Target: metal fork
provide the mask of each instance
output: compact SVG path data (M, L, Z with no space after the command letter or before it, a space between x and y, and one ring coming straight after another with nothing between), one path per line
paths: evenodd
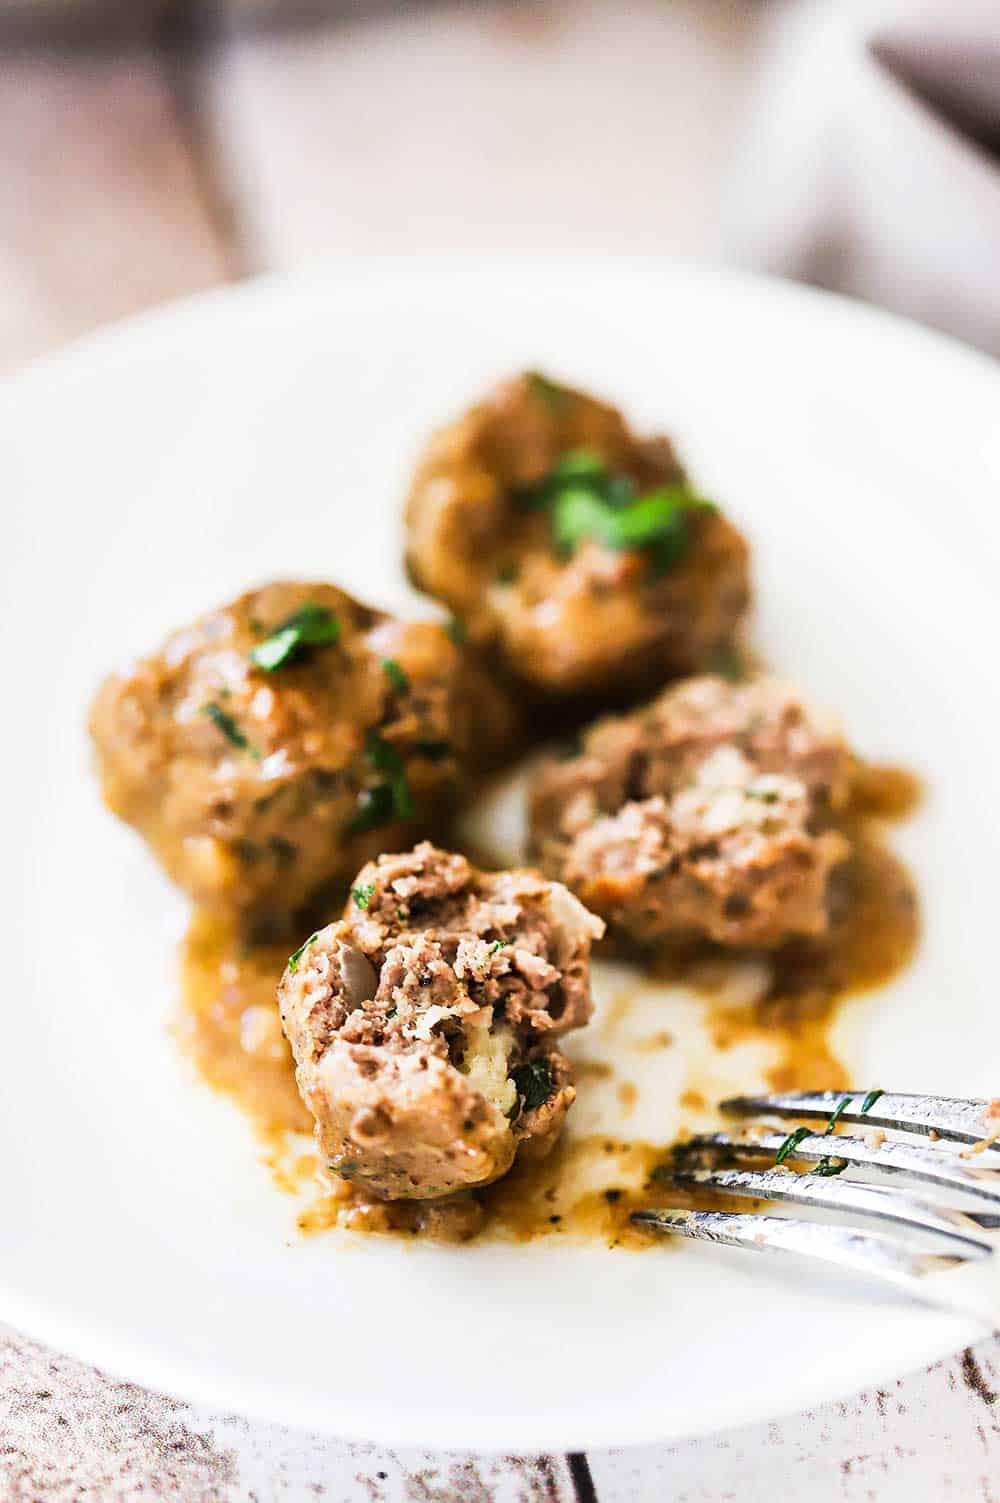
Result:
M892 1236L856 1225L755 1212L750 1214L719 1210L644 1210L633 1213L632 1221L658 1232L761 1251L796 1254L847 1270L877 1277L926 1300L976 1315L992 1327L1000 1324L1000 1290L994 1275L986 1297L923 1282L929 1274L988 1259L991 1276L999 1263L989 1231L1000 1227L1000 1146L990 1146L1000 1135L1000 1105L981 1100L853 1090L737 1097L721 1102L721 1112L739 1118L792 1118L803 1124L790 1133L760 1126L695 1136L676 1146L669 1161L653 1172L657 1182L717 1194L792 1203L892 1227ZM842 1124L862 1125L865 1136L842 1134ZM906 1182L933 1187L932 1197L906 1186ZM825 1125L814 1130L805 1124L819 1120Z

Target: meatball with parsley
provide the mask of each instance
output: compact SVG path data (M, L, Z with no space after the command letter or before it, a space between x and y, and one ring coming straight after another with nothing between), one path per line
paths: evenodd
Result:
M105 681L92 706L90 726L106 803L144 835L174 881L200 905L243 918L288 916L328 882L346 882L364 860L413 836L431 832L455 796L470 762L489 759L510 731L510 705L442 624L397 621L327 584L280 582L252 591L173 634L156 653L134 662Z
M314 1119L317 1140L326 1168L385 1199L427 1199L486 1184L507 1172L518 1154L543 1155L556 1140L575 1095L570 1068L557 1043L566 1032L584 1025L590 1014L589 953L605 926L563 887L527 871L480 872L462 857L425 843L404 854L383 856L359 872L343 918L314 934L292 955L277 993L282 1023L295 1057L298 1088Z
M414 583L449 606L475 641L489 646L499 662L539 699L567 696L619 696L624 690L704 668L730 647L749 605L748 550L742 535L691 486L667 438L635 436L618 411L590 396L531 372L505 384L434 437L419 462L407 503L407 562Z

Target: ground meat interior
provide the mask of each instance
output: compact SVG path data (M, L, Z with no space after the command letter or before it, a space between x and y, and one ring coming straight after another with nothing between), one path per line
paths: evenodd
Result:
M282 1022L295 1056L299 1089L315 1120L317 1138L327 1168L388 1198L430 1198L491 1181L508 1170L518 1151L544 1153L551 1146L575 1097L568 1063L556 1045L560 1035L585 1023L590 1014L589 951L604 928L566 889L528 872L481 873L463 857L423 843L407 854L380 857L359 873L342 919L310 937L291 958L278 991Z
M794 936L823 934L828 926L828 881L850 850L845 838L831 823L848 798L854 763L837 728L806 707L791 687L765 677L738 685L708 674L675 685L641 711L596 723L569 757L550 760L539 773L532 790L531 837L545 872L564 882L621 935L646 946L678 936L703 936L725 945L771 948Z

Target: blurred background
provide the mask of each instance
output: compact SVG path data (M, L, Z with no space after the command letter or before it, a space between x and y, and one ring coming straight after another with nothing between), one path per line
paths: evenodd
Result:
M612 251L724 261L833 287L903 312L1000 354L1000 0L454 0L450 3L291 0L0 0L0 369L5 372L91 328L184 294L272 269L296 270L333 255L495 250Z

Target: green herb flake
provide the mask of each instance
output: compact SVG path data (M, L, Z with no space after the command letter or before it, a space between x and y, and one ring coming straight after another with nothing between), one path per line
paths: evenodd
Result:
M289 958L287 964L287 969L290 974L295 974L297 970L299 961L305 951L318 937L318 931L312 934Z
M748 675L747 664L742 654L731 645L720 644L711 652L707 666L707 671L718 675L730 682L736 683L744 681Z
M522 1102L524 1110L531 1111L545 1104L551 1097L553 1090L553 1081L550 1063L545 1057L530 1060L510 1073Z
M771 789L762 790L751 786L744 789L744 796L748 799L772 805L779 801L779 794L777 790Z
M260 753L250 742L238 726L235 720L215 702L209 702L202 707L202 713L207 716L233 746L245 752L255 760L259 760Z
M842 1174L849 1166L848 1161L840 1157L824 1155L810 1168L809 1173L822 1177L832 1177ZM810 1136L811 1128L801 1127L794 1130L779 1147L775 1156L775 1165L779 1165L792 1154L805 1137ZM834 1135L841 1119L855 1098L851 1095L845 1095L840 1099L830 1117L824 1130L823 1136ZM865 1095L858 1114L864 1117L884 1092L877 1088Z
M399 663L394 658L384 658L381 663L382 669L396 690L402 694L408 693L411 687L409 678Z
M563 762L572 760L581 755L583 751L583 740L578 734L559 741L554 747L552 755L556 761Z
M519 492L517 498L523 507L549 512L554 547L561 556L568 559L582 542L589 540L616 551L640 551L646 553L655 575L663 573L681 557L690 543L690 515L711 506L683 482L666 484L640 496L630 476L610 471L596 451L580 449L567 452L543 479Z
M409 820L413 818L415 813L415 806L411 790L406 776L401 774L391 785L391 790L394 812L400 819Z
M452 616L447 623L445 629L452 642L457 646L464 646L468 640L468 632L465 624L460 618Z
M370 729L366 734L366 757L376 769L397 773L403 770L403 760L399 751L376 730Z
M375 729L370 729L366 735L365 755L372 767L386 775L384 780L361 791L358 796L356 813L345 827L345 832L351 834L378 828L394 816L407 821L415 814L415 805L406 772L404 759L398 749Z
M361 910L367 910L375 890L375 883L355 885L351 890L351 896L356 907Z
M514 495L519 505L528 510L544 510L549 508L564 490L576 486L600 492L608 478L608 472L600 455L594 450L582 448L565 452L551 469L537 481L521 488Z
M389 784L379 784L370 788L362 789L357 798L357 811L345 827L346 833L353 834L371 830L384 825L392 816L394 804L393 791Z
M811 1129L807 1127L800 1127L793 1130L779 1147L775 1156L775 1166L780 1165L788 1158L805 1138L811 1134Z
M834 1132L840 1119L855 1098L849 1095L841 1099L831 1116L825 1129L824 1135L830 1135ZM866 1115L879 1098L886 1094L880 1088L868 1093L864 1098L859 1110L860 1117Z
M255 666L266 672L273 672L301 658L316 648L330 645L338 641L340 634L340 622L332 611L313 602L307 602L284 621L262 642L251 649L250 658Z
M411 819L415 811L412 794L406 774L404 760L396 747L386 740L376 730L369 730L366 739L366 754L373 767L390 775L388 786L393 810L400 819Z
M832 1158L824 1155L810 1170L812 1174L822 1177L833 1177L843 1173L848 1166L848 1161L841 1158Z
M496 954L503 948L509 947L513 942L508 939L499 939L492 942L488 949L487 954L489 958Z
M527 372L528 388L532 396L541 401L557 415L564 412L573 399L573 393L538 371Z
M845 1096L840 1101L831 1116L825 1129L824 1135L830 1135L834 1133L838 1123L845 1110L849 1107L853 1098L850 1096Z

